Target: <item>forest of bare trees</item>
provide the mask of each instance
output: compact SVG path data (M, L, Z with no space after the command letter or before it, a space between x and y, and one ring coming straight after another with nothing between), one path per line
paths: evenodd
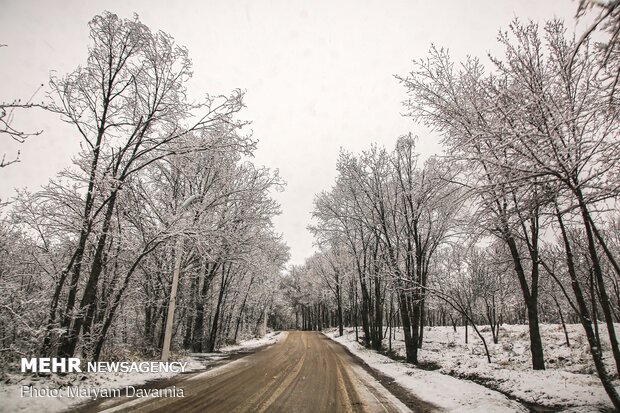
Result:
M411 73L396 76L409 97L404 103L407 116L426 125L441 136L444 153L422 161L416 151L416 137L402 136L393 148L373 146L360 153L340 152L335 186L316 195L313 214L316 223L310 228L321 250L303 264L292 269L282 288L295 309L297 327L308 329L337 325L342 335L343 325L355 327L360 340L370 348L391 351L393 327L403 328L407 361L418 364L418 353L424 349L424 326L442 325L468 325L487 348L487 340L501 341L500 324L528 324L532 369L545 370L545 347L540 330L541 323L580 323L587 338L593 363L610 400L620 410L620 398L611 381L620 371L620 352L615 324L620 318L620 246L617 204L619 194L620 154L618 103L620 7L617 2L599 3L581 2L577 17L590 16L583 36L572 36L562 21L553 19L541 25L515 20L497 39L505 54L490 57L488 65L475 56L456 63L447 50L433 46L426 57L414 61ZM616 367L611 372L604 365L599 324L604 322ZM491 334L481 332L478 325L486 325Z
M391 355L397 330L403 334L406 362L418 365L425 346L425 326L465 327L465 340L474 335L483 343L485 361L494 362L488 345L503 342L501 325L527 324L528 353L533 371L548 368L541 326L552 322L562 326L569 347L567 324L581 324L595 370L614 407L620 411L620 397L614 384L620 374L620 343L615 323L620 322L620 100L620 1L581 1L575 17L583 33L570 34L569 23L556 19L539 24L515 19L496 39L504 54L454 60L448 50L432 45L426 56L413 61L410 72L394 76L403 89L405 116L441 137L442 154L422 156L417 148L421 138L406 133L388 147L375 144L358 153L340 150L333 186L315 195L310 227L318 250L301 265L286 267L290 251L272 224L280 209L272 194L285 188L278 172L251 162L257 146L242 117L243 90L191 100L187 88L193 72L189 52L166 33L152 31L137 18L123 19L108 11L91 19L88 59L71 73L50 76L47 100L40 104L16 102L0 105L0 138L21 141L40 132L19 130L12 123L13 110L45 110L70 126L81 147L70 165L37 191L20 190L0 206L0 366L14 366L19 357L79 357L90 360L111 360L132 356L158 359L170 338L173 354L213 352L223 345L265 333L265 328L314 330L350 328L365 347ZM0 167L17 168L18 155L3 155Z
M3 292L0 298L0 354L3 365L12 366L15 359L25 356L80 356L89 360L113 359L131 352L158 358L162 347L175 263L178 259L180 274L172 330L173 351L213 351L223 343L262 333L272 306L276 278L288 258L288 248L273 230L272 219L280 210L270 193L284 186L276 172L250 162L257 143L241 130L247 123L237 118L243 106L243 91L235 90L228 96L205 96L202 101L189 101L186 86L192 72L188 51L163 32L153 32L136 18L128 20L106 12L90 21L90 42L88 60L71 73L50 78L50 101L44 107L70 125L82 148L71 165L37 192L22 191L4 206L0 230L0 277ZM17 104L2 105L2 132L18 140L26 136L11 127L9 113Z

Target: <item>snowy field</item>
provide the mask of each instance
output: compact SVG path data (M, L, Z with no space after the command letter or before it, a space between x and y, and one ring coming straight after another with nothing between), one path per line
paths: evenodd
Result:
M127 386L138 386L154 380L170 378L176 373L119 373L107 372L105 373L83 373L69 374L62 376L54 374L40 377L29 375L13 374L7 373L4 380L0 384L0 412L58 412L87 401L88 397L71 398L67 397L21 397L22 386L32 386L36 388L65 388L71 386L75 386L99 388L123 388ZM174 361L188 362L185 372L196 372L206 369L209 365L227 358L231 355L236 353L250 351L258 347L275 343L285 335L274 332L260 338L240 342L239 344L223 347L216 353L200 353L192 354Z
M589 352L588 345L580 325L567 325L571 347L567 347L561 325L541 325L547 371L531 371L528 329L527 325L505 325L500 328L499 344L493 344L489 328L482 327L481 331L489 347L492 363L487 362L482 343L473 330L469 327L469 343L465 344L463 327L457 327L456 333L452 327L426 327L425 332L425 342L419 354L419 360L425 369L417 369L402 365L366 349L356 343L353 329L346 329L344 337L335 339L348 347L373 367L394 378L421 398L441 406L450 411L492 411L480 406L470 409L470 403L483 399L489 395L477 394L482 390L468 387L464 383L474 383L462 380L455 382L449 380L455 377L473 380L510 397L538 407L548 407L556 410L582 412L587 411L612 410L612 405L603 389L597 376ZM605 327L599 325L609 373L615 373ZM405 351L401 331L397 331L391 346L396 355L404 357ZM496 400L491 406L501 406ZM329 332L329 336L334 337L335 332ZM505 411L498 407L495 411ZM387 337L384 344L388 345Z

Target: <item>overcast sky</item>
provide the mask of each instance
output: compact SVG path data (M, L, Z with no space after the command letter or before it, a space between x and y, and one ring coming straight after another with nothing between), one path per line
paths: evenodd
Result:
M431 43L449 48L455 58L461 59L467 54L483 57L488 53L499 54L495 39L499 28L505 28L513 17L540 21L557 16L565 19L572 30L577 3L571 0L383 1L350 0L262 1L205 0L199 1L120 1L0 0L0 43L9 46L0 48L0 101L29 98L42 83L47 84L50 71L66 74L85 62L89 38L87 23L95 15L107 10L128 18L135 13L153 30L164 30L189 49L194 65L194 76L188 89L195 97L208 93L227 93L236 88L247 89L246 106L240 117L252 121L253 136L260 141L255 162L278 170L288 184L284 193L274 194L282 208L282 215L276 219L276 227L291 248L292 263L300 263L314 251L312 236L307 232L314 195L332 186L335 176L335 164L340 148L356 152L366 148L374 141L391 148L397 137L410 132L419 135L421 152L426 155L440 150L435 136L401 115L405 91L394 78L394 74L406 74L411 68L411 61L425 56ZM30 130L43 129L45 133L20 146L22 162L0 170L0 199L10 198L13 188L26 186L34 191L67 164L78 148L79 139L73 131L52 115L33 115L18 120ZM0 153L15 151L14 147L4 139L0 143Z

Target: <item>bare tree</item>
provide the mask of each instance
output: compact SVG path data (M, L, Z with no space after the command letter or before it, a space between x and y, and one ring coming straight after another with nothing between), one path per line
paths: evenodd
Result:
M472 173L468 182L482 207L481 212L494 219L486 222L486 227L503 239L510 250L528 311L533 365L535 369L545 367L538 325L538 304L541 257L541 230L555 221L563 234L568 233L574 218L581 221L592 271L592 285L596 285L601 307L606 321L616 364L620 356L599 246L616 271L620 270L615 257L598 228L599 208L618 194L617 180L618 168L617 109L608 104L610 82L600 74L600 61L590 52L587 38L579 45L566 36L564 26L559 20L546 23L543 37L534 23L522 24L515 20L508 31L500 33L499 40L506 50L503 58L492 58L495 71L487 75L481 62L470 58L456 71L446 52L434 48L428 60L417 63L416 70L402 80L413 98L407 104L413 117L424 120L442 132L450 154L471 167ZM591 337L591 320L581 288L571 238L562 236L568 270L587 337ZM600 346L589 338L593 357L603 384L615 405L620 402L600 360Z
M161 32L153 33L136 18L124 21L110 12L94 18L90 23L92 44L87 64L64 78L52 78L50 83L56 102L52 109L62 115L64 120L74 126L83 141L83 149L78 165L85 187L81 227L76 247L57 284L55 296L59 296L68 279L68 292L62 309L60 326L66 330L58 354L70 355L74 353L81 332L88 336L92 324L97 285L102 271L105 248L119 197L126 183L133 175L149 165L173 154L206 149L211 143L206 137L211 134L224 137L234 136L243 123L231 118L242 106L242 93L236 92L230 97L208 98L201 103L191 104L186 101L185 84L191 74L191 65L186 49L176 45L170 36ZM85 262L85 250L94 230L98 233L93 256L89 263ZM85 264L90 266L79 302L78 293ZM54 299L50 310L50 324L54 324L58 301ZM246 137L239 137L237 145L253 145Z

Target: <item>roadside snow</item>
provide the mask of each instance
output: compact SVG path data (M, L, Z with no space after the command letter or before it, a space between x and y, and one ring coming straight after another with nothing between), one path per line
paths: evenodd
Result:
M465 343L465 327L457 327L456 331L451 327L426 327L424 334L424 344L419 353L419 360L422 365L435 370L435 374L441 373L460 379L469 379L529 404L567 411L597 411L601 409L612 410L613 406L605 392L595 371L585 336L580 325L567 325L570 347L566 345L564 332L561 325L541 324L540 328L543 341L546 371L531 370L528 325L503 325L500 330L499 343L494 345L488 325L479 327L489 346L492 363L487 363L481 339L469 328L469 343ZM611 374L616 372L605 326L599 325L607 369ZM398 329L392 342L392 352L404 358L405 352L402 330ZM344 337L336 341L354 343L353 331L348 329ZM413 369L412 377L418 375L425 377L428 371Z
M192 353L189 355L193 357L208 354L217 355L240 352L241 351L248 351L264 345L272 344L280 340L284 336L279 332L271 332L266 335L260 338L251 339L246 341L243 341L237 344L226 346L219 349L218 353Z
M509 399L502 394L467 380L459 379L433 371L428 371L415 368L401 362L395 361L374 351L365 348L354 340L354 336L349 332L342 337L337 337L335 332L325 334L330 338L344 345L354 354L359 357L371 367L392 378L400 385L407 389L418 398L435 405L446 411L455 413L486 412L490 413L499 412L527 412L528 410L518 403Z
M0 412L32 412L36 411L55 412L61 411L80 403L87 401L90 397L68 397L63 389L75 386L94 388L121 388L131 385L140 385L149 381L172 377L176 373L132 373L101 372L97 373L78 373L61 376L54 374L42 377L11 375L11 384L0 384ZM59 389L60 393L57 397L51 396L32 397L22 395L23 386L33 387L39 391L43 389Z
M104 373L83 373L69 374L62 376L54 374L44 377L16 374L7 374L8 379L0 385L0 412L22 413L38 411L53 412L58 412L87 401L90 397L69 397L61 391L58 397L22 397L22 386L31 386L36 389L63 389L74 386L104 389L116 389L128 386L137 386L155 380L173 377L177 373L122 373L106 372ZM222 347L218 353L200 353L192 354L178 361L187 362L186 372L199 371L220 360L228 358L231 354L251 350L261 346L274 343L280 340L284 335L277 332L272 332L261 338L247 340L231 346Z
M594 368L586 338L581 325L575 324L567 325L570 347L566 346L564 332L560 324L541 324L540 329L542 337L546 367L544 371L532 371L528 325L503 325L500 330L499 343L493 344L489 327L483 326L479 327L488 344L492 363L487 363L481 341L470 327L469 334L469 343L465 344L464 327L457 327L456 333L452 327L426 327L424 334L424 344L419 353L420 363L439 367L439 372L462 378L473 379L491 388L528 403L554 408L578 407L582 409L590 407L614 409L602 386ZM606 328L602 323L599 327L608 372L612 373L616 372ZM405 356L405 351L402 331L398 330L392 348L398 355Z

